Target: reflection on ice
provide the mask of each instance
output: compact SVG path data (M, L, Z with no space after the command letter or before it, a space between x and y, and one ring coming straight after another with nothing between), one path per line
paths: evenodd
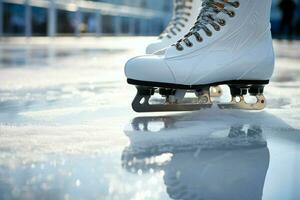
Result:
M243 112L245 111L226 112L212 109L198 113L188 113L170 116L146 117L140 117L133 119L131 125L126 127L125 132L130 139L132 145L137 149L145 150L145 147L149 146L159 150L164 149L164 147L177 148L178 145L182 150L185 146L189 148L193 145L201 145L201 148L230 147L234 147L252 145L253 142L263 141L264 136L261 135L263 129L270 130L275 133L281 130L292 132L296 132L298 130L292 128L280 119L266 112ZM145 151L149 152L149 148Z
M195 113L185 113L178 115L151 117L136 117L125 130L130 142L130 146L123 148L126 144L116 132L102 129L103 123L108 127L115 127L115 122L103 121L95 126L84 126L64 128L51 128L32 127L21 132L15 126L15 132L3 127L2 141L1 145L2 149L0 173L0 198L15 199L28 195L28 199L42 199L47 196L51 199L100 199L104 197L108 199L131 199L135 197L139 199L197 199L260 199L267 182L267 188L272 188L273 184L266 177L268 168L272 178L280 175L274 167L281 166L269 154L270 148L274 153L274 139L280 138L281 143L288 143L282 148L278 147L276 151L289 152L293 149L295 153L300 151L295 148L295 143L300 142L299 130L293 129L278 118L265 112L256 113L240 112L224 112L217 110L213 110L205 112ZM226 121L212 121L212 117L219 119L226 118ZM273 193L272 190L266 190L263 195ZM295 163L290 161L289 166L294 167ZM293 183L287 179L285 185Z
M167 192L172 199L180 199L184 200L197 199L221 199L219 200L247 199L252 200L257 199L261 199L265 178L269 163L269 152L266 143L258 142L244 148L227 148L218 147L207 149L202 149L202 144L190 146L189 148L175 147L172 151L166 147L163 147L164 151L172 153L171 160L166 159L164 163L158 162L160 156L167 157L169 155L161 151L160 155L152 149L148 149L146 153L138 153L136 156L133 149L123 151L123 165L128 171L140 174L144 174L148 172L164 170L164 181L167 188ZM238 128L232 128L228 136L231 138L243 136L241 137L253 137L253 134L261 134L261 129L249 130L247 135ZM134 149L135 144L131 144Z
M122 165L124 169L131 173L142 174L164 171L164 181L168 195L173 199L207 199L224 200L247 199L251 200L262 199L265 180L270 160L270 156L269 151L265 137L276 132L284 134L293 129L279 119L274 116L264 112L256 113L251 113L252 117L244 117L243 112L239 112L240 119L222 113L220 117L226 117L226 121L217 123L205 118L210 118L208 115L200 116L196 114L183 114L175 116L155 117L138 117L132 120L131 124L124 130L130 141L130 145L124 149L122 156ZM298 129L294 131L299 133Z
M238 200L240 199L249 200L261 199L266 175L269 164L269 149L265 146L254 146L250 149L234 149L202 150L187 152L175 153L172 158L172 161L166 166L164 178L168 193L172 199L181 199L185 200L194 199Z

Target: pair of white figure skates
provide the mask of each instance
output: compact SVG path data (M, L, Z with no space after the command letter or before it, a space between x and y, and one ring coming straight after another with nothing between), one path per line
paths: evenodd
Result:
M148 46L147 51L148 55L135 57L127 62L125 69L128 83L136 86L138 91L136 96L132 103L133 109L138 112L185 111L190 111L213 107L211 96L213 87L218 91L218 85L229 85L233 101L225 104L217 104L222 109L233 108L251 110L260 110L264 108L266 103L263 93L264 86L268 84L274 70L274 53L270 28L270 20L271 0L175 0L174 15L169 25L161 36L158 41ZM150 102L151 97L157 92L164 98L157 102ZM248 93L256 98L257 102L247 103L244 98Z

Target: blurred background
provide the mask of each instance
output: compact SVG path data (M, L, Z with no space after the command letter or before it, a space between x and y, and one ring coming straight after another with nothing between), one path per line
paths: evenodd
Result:
M80 36L121 35L158 35L163 29L168 22L172 14L172 0L82 0L0 0L0 36L61 36L65 35L70 36ZM299 0L273 0L272 13L271 19L273 36L279 38L286 37L297 39L300 35L300 11Z
M71 36L98 35L155 35L159 34L166 24L171 16L172 12L172 0L153 0L149 1L143 0L96 0L92 1L76 0L1 0L1 10L0 8L2 26L0 34L4 36L57 36L66 35Z

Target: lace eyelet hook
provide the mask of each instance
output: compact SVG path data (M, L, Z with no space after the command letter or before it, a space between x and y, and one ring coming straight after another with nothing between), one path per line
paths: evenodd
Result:
M240 2L239 1L235 1L234 3L233 1L233 5L236 9L237 8L240 6Z
M233 11L229 11L228 13L230 17L235 17L235 12Z
M179 51L183 51L184 49L182 46L178 47L180 46L176 46L176 49Z

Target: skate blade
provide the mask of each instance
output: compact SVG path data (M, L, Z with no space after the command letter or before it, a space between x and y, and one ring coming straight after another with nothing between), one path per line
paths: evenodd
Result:
M183 105L188 104L192 105L194 104L198 104L199 100L199 98L193 97L186 97L180 101L180 104L185 104ZM152 103L155 105L156 104L166 105L165 104L165 99L164 99L154 98L156 99L152 99L151 102Z
M222 88L219 86L213 86L215 87L211 87L210 90L210 97L221 97L223 93Z
M257 98L257 102L255 103L247 103L244 98L245 97L239 97L240 99L240 101L237 101L234 97L233 100L230 102L232 103L218 104L218 107L221 109L235 109L252 110L263 110L266 106L266 100L264 96L262 95L257 95L256 98Z
M140 105L132 105L134 111L139 112L173 112L192 111L196 111L204 109L207 109L212 107L212 105L204 104L187 104L183 105L177 104L163 104L155 105L147 104L149 105L142 104L138 104Z
M212 103L205 104L197 103L184 103L180 104L176 103L172 104L170 103L150 104L149 101L150 97L148 96L138 96L137 95L132 103L132 107L134 111L139 112L170 112L193 111L197 111L203 109L207 109L212 107ZM143 102L140 101L144 100L143 101Z

